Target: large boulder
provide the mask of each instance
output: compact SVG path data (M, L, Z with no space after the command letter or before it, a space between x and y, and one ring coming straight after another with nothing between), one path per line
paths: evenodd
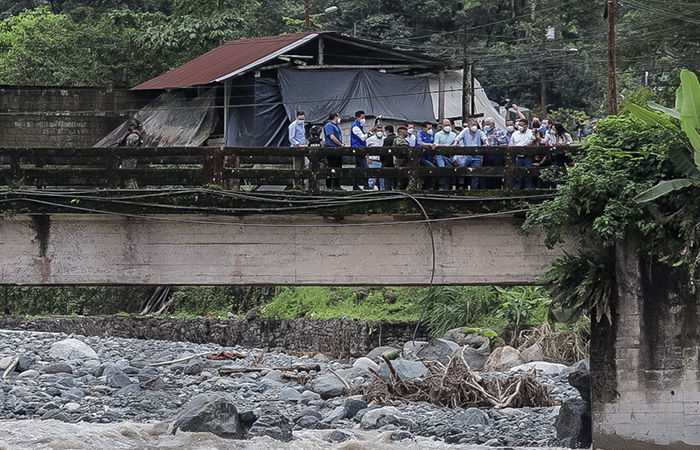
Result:
M427 344L427 341L413 341L413 340L405 343L402 350L402 357L405 359L417 359L416 352L422 347Z
M367 411L362 417L360 423L361 429L372 429L377 427L377 422L380 417L389 415L398 417L402 416L401 412L396 408L392 406L383 407Z
M495 349L489 356L484 365L484 371L506 371L524 363L519 351L511 346L503 346Z
M97 353L90 347L88 345L77 339L70 338L62 341L56 342L51 346L50 353L51 358L63 360L72 360L76 359L78 360L97 359L98 357Z
M375 348L366 355L366 359L367 358L374 361L381 360L381 355L386 352L389 351L395 350L395 348L394 347L386 346L381 346Z
M477 425L481 425L486 426L490 425L492 420L486 412L477 408L468 408L467 410L454 414L452 420L456 423L458 423L460 428L467 428L471 426Z
M395 360L391 363L400 379L412 379L424 377L429 372L427 367L422 363L418 361L404 360ZM380 366L379 373L382 378L387 379L391 379L391 372L386 362Z
M577 398L565 401L562 405L558 416L555 422L555 426L557 433L557 441L560 446L571 448L590 448L592 441L592 433L591 410L590 403Z
M467 327L462 327L449 330L443 336L444 339L452 341L456 343L461 347L468 346L476 349L481 348L484 343L489 344L490 340L489 338L480 333L478 329Z
M286 416L274 411L265 412L256 420L248 431L248 435L252 437L257 436L267 436L282 442L288 442L293 439L292 428L292 423Z
M345 385L336 375L329 373L321 374L315 377L311 384L311 389L322 397L324 400L342 395Z
M571 366L568 370L568 381L570 385L578 390L583 400L590 403L591 395L590 363L590 359L584 359Z
M490 354L490 345L488 340L482 343L481 347L478 348L474 348L468 345L463 348L462 353L466 361L470 367L474 370L483 370L484 365Z
M539 343L536 343L531 346L523 350L521 353L523 360L527 363L538 361L542 361L544 357L544 351Z
M208 393L195 396L186 404L176 418L173 424L173 435L178 430L196 432L209 432L226 439L242 439L244 436L237 409L234 403L234 397L228 394Z
M416 351L416 357L432 361L438 361L446 366L454 355L461 350L460 346L454 342L445 339L437 338L433 338L428 343Z
M537 362L532 362L513 367L509 371L520 373L525 373L529 372L534 369L538 373L545 375L552 376L556 376L567 370L569 368L563 364L545 362L543 361L535 361Z

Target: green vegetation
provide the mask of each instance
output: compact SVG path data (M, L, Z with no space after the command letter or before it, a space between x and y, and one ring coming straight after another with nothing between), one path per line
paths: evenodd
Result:
M525 226L542 228L546 234L546 243L551 246L573 238L581 249L579 253L559 259L544 277L553 302L585 312L592 311L599 322L605 315L610 320L614 297L615 249L618 241L633 240L645 256L683 271L688 282L697 277L697 263L700 253L697 243L700 238L700 206L697 201L696 179L698 146L690 143L697 138L698 121L687 124L680 114L680 119L629 105L629 109L636 114L608 118L598 124L598 131L576 157L576 164L570 167L556 199L532 207ZM700 87L684 86L679 98L694 99L694 119L700 118ZM689 176L688 183L677 185L668 180L682 180ZM643 202L660 196L660 200ZM693 79L687 72L684 77Z
M16 316L59 315L115 314L121 312L136 312L149 295L152 288L144 286L130 287L115 286L111 287L13 287L5 286L0 289L0 303L3 313Z

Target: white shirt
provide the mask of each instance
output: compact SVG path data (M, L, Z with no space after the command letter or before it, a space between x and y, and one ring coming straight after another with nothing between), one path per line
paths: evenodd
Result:
M512 139L511 144L513 146L527 146L531 144L535 139L532 131L528 128L525 132L517 131L514 132L511 139Z
M557 144L562 145L569 145L573 143L573 139L569 133L565 133L561 139L554 130L549 130L547 134L545 140L542 145L556 146Z
M383 146L384 138L379 138L376 134L368 137L366 141L367 147L381 147ZM377 156L368 156L369 159L373 161L379 161L381 157Z

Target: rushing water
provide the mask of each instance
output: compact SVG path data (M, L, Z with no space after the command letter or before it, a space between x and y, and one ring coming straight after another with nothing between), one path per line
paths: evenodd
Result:
M391 442L388 433L367 432L359 430L352 430L358 440L332 444L323 439L331 432L329 430L296 432L295 436L300 438L290 443L284 443L268 438L257 438L247 441L225 440L209 433L186 433L178 432L175 436L170 433L170 422L161 422L146 424L123 422L125 423L99 424L85 423L73 424L50 420L43 421L33 420L9 420L0 422L0 450L77 450L187 450L191 449L204 450L336 450L449 450L495 450L499 448L474 445L449 445L426 438L417 437L415 441ZM558 450L551 447L547 450Z

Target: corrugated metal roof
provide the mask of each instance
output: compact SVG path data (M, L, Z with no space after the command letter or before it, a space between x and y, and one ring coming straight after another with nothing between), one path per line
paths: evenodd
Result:
M160 76L134 87L133 90L176 88L181 88L199 85L205 85L217 81L221 81L259 65L307 42L317 37L319 32L306 32L279 36L230 41L195 59Z

